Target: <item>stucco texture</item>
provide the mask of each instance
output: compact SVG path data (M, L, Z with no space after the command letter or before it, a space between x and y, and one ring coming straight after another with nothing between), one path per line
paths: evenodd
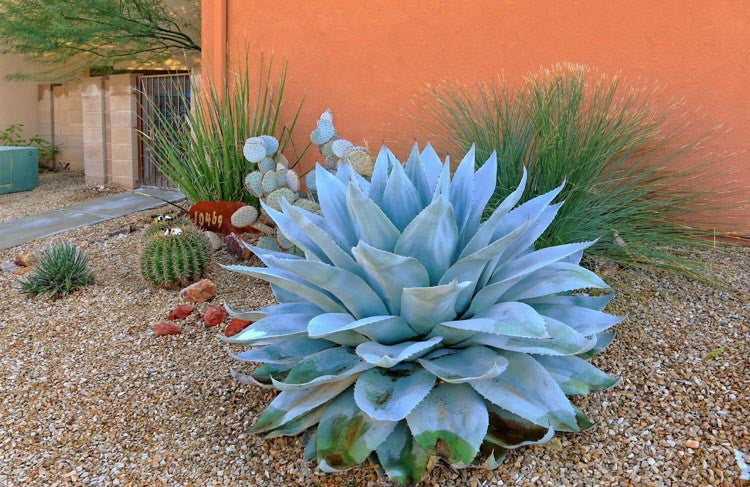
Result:
M28 138L38 134L38 117L37 106L38 96L37 83L32 81L7 81L6 76L17 73L29 71L33 68L20 57L15 55L0 55L0 132L12 124L24 124L23 137Z
M743 0L718 0L709 2L659 1L502 1L480 0L459 2L407 0L368 2L348 2L330 0L281 2L237 0L203 1L203 36L204 64L218 76L224 63L213 61L222 53L221 4L226 1L226 35L229 70L244 56L244 45L254 54L261 50L289 61L288 97L292 103L308 92L297 135L297 147L304 144L318 114L328 106L334 110L337 126L345 137L377 149L383 141L401 154L416 139L423 143L427 131L404 114L414 112L413 103L427 85L446 80L469 83L503 74L506 80L521 80L523 76L559 62L583 63L605 73L621 72L627 83L659 83L667 98L684 98L684 110L699 112L692 129L702 133L722 125L722 130L707 143L705 151L734 154L718 166L739 188L750 189L750 165L746 163L750 141L750 3ZM743 227L750 228L750 215L745 214Z

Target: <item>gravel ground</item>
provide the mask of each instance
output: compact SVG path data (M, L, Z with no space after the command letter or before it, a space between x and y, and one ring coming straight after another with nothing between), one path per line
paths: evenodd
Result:
M106 185L99 188L85 185L83 172L63 171L65 172L48 172L39 174L39 185L34 190L0 195L0 222L35 214L45 211L59 208L91 199L123 191Z
M109 233L128 224L141 223L154 210L80 229L22 246L32 251L51 241L71 239L86 249L97 276L97 284L55 302L29 300L16 292L15 276L0 273L0 486L53 485L262 485L337 486L378 485L374 469L365 466L342 474L325 475L302 461L302 448L295 437L264 441L246 433L274 393L233 382L229 375L231 348L215 337L222 330L202 328L195 313L179 336L155 337L150 326L179 302L175 292L148 288L137 276L139 233L109 238ZM575 401L596 423L592 429L580 435L558 434L548 445L515 450L494 473L472 468L456 472L438 464L423 484L428 486L541 485L741 485L733 449L749 452L750 352L747 345L750 332L750 248L708 250L699 257L718 268L732 294L670 277L615 271L605 277L621 289L611 310L627 315L612 346L594 360L599 367L623 378L615 388ZM218 286L217 301L248 309L272 302L267 286L249 277L229 273L214 265L209 276ZM22 248L0 251L0 261L12 259ZM233 258L219 251L216 261L230 263Z

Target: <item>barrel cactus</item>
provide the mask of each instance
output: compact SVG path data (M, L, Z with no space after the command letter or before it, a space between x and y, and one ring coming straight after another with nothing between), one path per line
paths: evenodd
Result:
M301 257L253 247L266 267L228 266L230 270L268 281L279 303L256 311L229 310L235 317L256 322L228 342L257 346L236 355L239 360L262 364L249 374L233 371L239 380L281 391L259 417L252 430L270 437L307 433L306 457L316 458L323 471L342 471L369 458L400 484L420 481L432 456L459 468L476 462L493 469L503 460L507 449L549 441L555 431L579 432L592 424L566 397L606 388L616 381L585 360L608 345L614 335L607 330L620 320L602 311L612 296L606 292L584 293L589 288L609 289L598 276L578 264L589 241L536 249L533 244L554 218L562 203L552 204L562 187L517 206L524 190L526 175L516 190L483 222L482 213L495 188L497 164L495 154L476 172L474 149L470 150L451 178L449 162L442 163L430 145L420 154L415 147L404 168L385 147L378 156L370 182L343 164L335 175L318 165L315 172L321 215L310 213L281 200L281 212L265 205L265 211L289 240L304 253Z
M198 229L191 225L161 225L156 229L151 229L144 235L143 248L140 261L141 273L147 282L156 287L173 288L187 285L200 279L204 274L211 259L211 244L207 237Z

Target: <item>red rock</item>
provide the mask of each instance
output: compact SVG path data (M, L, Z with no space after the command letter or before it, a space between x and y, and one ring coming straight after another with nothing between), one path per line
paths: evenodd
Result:
M25 251L19 254L15 259L14 263L19 266L26 267L31 267L39 262L38 258L31 252Z
M12 272L15 275L23 275L33 270L32 267L22 267Z
M180 297L186 301L196 303L204 302L214 297L217 292L214 283L208 279L203 279L185 288L180 291Z
M228 313L223 306L209 306L205 311L202 317L204 323L206 327L212 327L224 322L228 315Z
M193 312L195 308L192 304L181 304L171 311L168 316L168 320L180 320L185 318Z
M162 321L154 324L154 329L156 336L164 336L169 335L180 334L182 331L181 327L178 326L173 323L166 321Z
M242 331L254 322L250 321L242 320L237 318L233 318L226 327L225 332L225 336L230 337L235 335Z
M244 245L245 241L241 237L234 233L229 233L224 239L225 246L228 253L242 260L248 260L252 254L250 250Z

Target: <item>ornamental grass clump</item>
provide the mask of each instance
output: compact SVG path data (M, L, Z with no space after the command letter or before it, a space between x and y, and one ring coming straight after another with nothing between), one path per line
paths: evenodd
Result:
M46 296L54 299L62 297L94 282L94 275L89 268L88 259L84 252L70 242L65 242L54 244L42 253L38 263L28 275L19 281L22 292L30 296Z
M432 87L424 121L448 146L465 151L475 143L479 158L498 150L498 184L488 206L489 212L514 190L513 184L528 167L528 192L521 201L552 190L564 178L569 182L560 195L567 202L538 241L543 247L565 242L597 239L586 254L609 259L624 266L647 270L662 269L698 280L710 280L704 265L688 257L681 248L692 246L705 247L715 240L715 229L731 230L733 226L726 217L726 195L738 192L727 181L725 170L717 171L697 156L704 137L690 135L687 118L679 114L675 105L660 109L654 90L625 87L619 78L599 75L582 66L565 64L531 76L516 90L503 82L481 83L472 88L449 84Z
M592 424L565 396L585 394L614 385L615 380L586 361L613 340L608 329L621 320L602 311L612 295L599 291L593 296L581 291L588 288L609 289L598 276L578 264L589 241L536 249L533 244L555 218L563 203L553 203L562 186L519 205L528 177L482 222L482 214L495 189L497 163L494 154L475 172L475 153L472 147L453 175L429 145L420 155L416 145L404 167L385 147L379 153L370 182L357 174L348 163L340 165L335 175L318 165L315 174L321 216L281 201L281 212L264 204L265 211L289 240L303 252L304 257L250 247L267 267L227 266L230 270L268 281L279 303L256 311L229 313L254 324L227 341L256 346L235 356L240 360L262 364L249 374L233 373L241 380L281 391L260 416L252 430L270 437L307 433L306 458L316 458L321 469L329 472L346 470L367 459L379 464L389 477L403 484L420 481L432 455L460 468L475 462L494 469L503 459L507 449L548 441L556 431L579 432Z

